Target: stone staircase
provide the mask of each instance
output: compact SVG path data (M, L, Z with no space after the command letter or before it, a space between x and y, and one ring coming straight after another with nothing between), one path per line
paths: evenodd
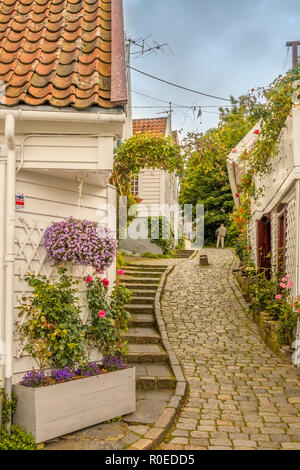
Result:
M172 257L175 258L183 258L187 259L193 256L195 252L195 250L180 250Z
M166 265L151 265L129 264L124 268L125 274L122 278L121 283L131 290L133 294L131 304L124 306L131 315L128 331L123 335L128 342L128 364L136 367L137 399L137 411L124 420L129 422L149 424L155 420L161 410L172 395L175 382L169 366L169 358L161 343L161 338L156 323L154 306L155 296L163 273L167 267Z

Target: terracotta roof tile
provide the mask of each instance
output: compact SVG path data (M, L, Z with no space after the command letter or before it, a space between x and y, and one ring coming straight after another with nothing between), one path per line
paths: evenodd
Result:
M149 132L152 134L157 135L165 135L166 132L167 118L149 118L147 119L134 119L133 122L133 133L136 134L140 132L142 133Z
M126 86L122 0L2 0L0 6L0 79L6 83L6 97L2 103L9 106L24 102L29 105L49 104L56 107L73 106L80 109L95 105L107 108L111 108L127 101ZM112 52L114 47L118 54L115 64ZM118 42L113 46L113 41Z

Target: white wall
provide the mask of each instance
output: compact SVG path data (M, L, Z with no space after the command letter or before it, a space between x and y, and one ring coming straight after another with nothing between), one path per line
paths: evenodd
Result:
M113 230L117 227L114 215L99 214L98 207L109 204L116 205L116 189L108 184L113 164L113 148L116 141L122 137L123 127L120 123L108 123L90 124L86 123L21 121L16 120L16 139L17 169L22 162L22 169L17 173L16 184L16 192L25 194L25 207L23 211L16 211L16 229L15 233L16 249L14 302L17 307L23 294L30 292L24 280L24 274L28 271L40 272L50 277L55 276L56 270L45 260L46 252L42 244L44 230L54 222L70 216L87 219L99 222ZM0 341L4 339L4 314L5 284L3 252L4 248L3 237L5 232L6 158L0 158L0 240ZM17 332L14 336L14 382L33 366L33 361L26 353L21 355ZM91 268L70 266L70 271L74 278L81 279L93 271ZM85 320L88 314L85 302L85 284L80 283L80 296L82 307L82 315ZM113 284L115 278L115 263L105 274ZM79 208L79 190L77 178L83 178L82 199ZM4 142L4 120L0 124L0 144ZM98 352L92 351L91 359L100 359ZM2 367L0 367L0 373L4 372Z
M23 295L31 292L23 278L28 271L44 274L48 277L55 276L56 270L49 262L45 260L46 252L42 245L42 237L45 229L54 222L70 216L89 219L107 225L107 219L100 220L97 216L97 210L99 206L107 203L109 194L110 203L114 203L114 187L103 188L87 184L83 186L82 200L84 205L78 211L78 187L76 182L68 179L54 177L22 170L17 177L16 191L25 194L25 210L16 212L16 252L15 275L15 306L18 306ZM19 343L15 334L14 351L16 358L14 362L14 373L19 373L31 368L33 363L30 357L26 354L20 357ZM93 268L68 266L74 278L83 280L86 275L93 273ZM84 300L85 285L82 281L79 286L82 309L82 315L85 320L88 316L87 310ZM114 281L115 264L110 270L110 281Z

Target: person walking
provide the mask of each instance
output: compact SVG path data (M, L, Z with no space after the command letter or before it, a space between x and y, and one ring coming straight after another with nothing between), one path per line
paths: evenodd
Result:
M224 241L227 234L227 230L223 223L222 223L220 227L216 230L217 242L217 248L219 248L221 241L221 245L224 250Z

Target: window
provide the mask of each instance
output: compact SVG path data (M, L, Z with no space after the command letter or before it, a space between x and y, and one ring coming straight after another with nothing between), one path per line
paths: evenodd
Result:
M131 193L137 195L138 195L139 191L139 179L138 177L134 177L132 180Z

